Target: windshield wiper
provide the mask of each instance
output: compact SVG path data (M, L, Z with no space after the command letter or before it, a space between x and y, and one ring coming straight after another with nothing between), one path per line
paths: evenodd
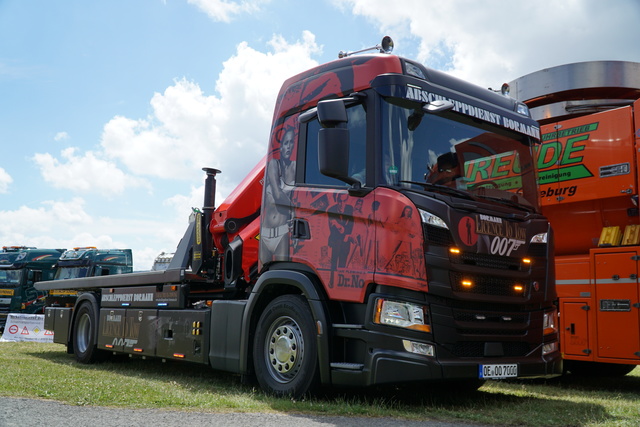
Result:
M405 180L400 180L399 183L405 183L417 185L422 186L425 190L429 190L436 191L453 195L466 199L473 200L472 196L466 192L458 189L438 184L431 183L427 182L409 181Z

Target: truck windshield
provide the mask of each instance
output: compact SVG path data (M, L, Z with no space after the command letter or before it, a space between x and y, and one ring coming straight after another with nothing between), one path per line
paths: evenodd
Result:
M22 279L22 275L23 271L21 270L16 270L0 269L0 285L5 286L11 287L15 287L20 285Z
M56 272L54 280L67 279L87 277L90 267L86 266L79 266L77 267L70 267L58 268Z
M452 119L453 114L442 115L426 114L419 110L403 107L383 100L382 105L382 171L379 184L397 186L419 186L427 190L470 198L481 198L511 205L529 210L539 210L535 173L528 137L500 130L483 123L470 121L463 122Z

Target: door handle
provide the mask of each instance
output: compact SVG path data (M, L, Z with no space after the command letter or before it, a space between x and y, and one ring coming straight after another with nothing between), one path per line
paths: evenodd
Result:
M299 239L310 239L310 229L309 224L306 220L297 218L292 221L292 237Z

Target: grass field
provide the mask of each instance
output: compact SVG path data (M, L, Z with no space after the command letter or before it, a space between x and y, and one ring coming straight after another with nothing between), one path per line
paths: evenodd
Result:
M206 412L274 412L348 416L395 417L412 420L432 420L482 423L493 425L560 426L640 426L640 368L621 378L585 378L569 376L547 381L489 381L478 392L466 395L453 392L443 393L438 387L425 385L419 389L403 390L390 387L373 390L332 390L304 400L277 399L263 394L258 388L242 384L238 376L218 372L203 366L174 362L163 363L159 360L119 359L95 365L81 365L58 344L0 342L0 396L50 399L73 405L90 405L133 408L150 408Z

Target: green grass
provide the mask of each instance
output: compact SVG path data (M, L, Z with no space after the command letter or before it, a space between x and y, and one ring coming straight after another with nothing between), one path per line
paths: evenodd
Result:
M494 425L553 426L636 426L640 424L640 367L625 377L611 378L583 378L569 376L547 381L490 381L477 392L465 396L454 392L444 393L435 385L403 390L390 387L381 387L374 390L333 390L308 399L296 401L265 396L258 388L242 384L238 376L218 372L203 366L174 362L163 363L158 360L120 359L95 365L81 365L58 344L27 343L0 343L0 396L49 399L73 405L90 405L129 408L151 408L207 412L273 412L347 416L392 417L413 420L432 420L482 423Z

